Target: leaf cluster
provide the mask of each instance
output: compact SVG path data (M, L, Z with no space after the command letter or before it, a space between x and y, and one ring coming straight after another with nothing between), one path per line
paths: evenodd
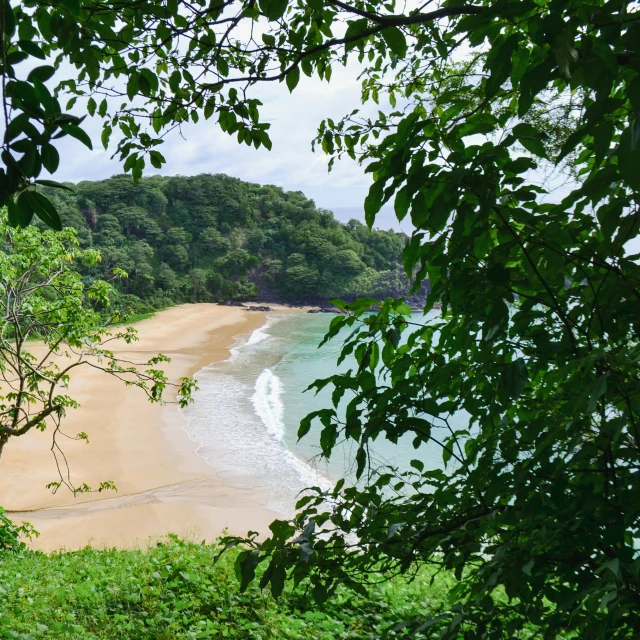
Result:
M55 491L64 484L76 494L93 490L85 484L74 486L60 442L65 434L61 426L66 413L79 405L66 391L74 373L80 367L92 367L141 390L152 401L160 403L169 381L158 365L169 360L160 354L144 362L136 362L114 353L115 345L125 346L138 339L133 328L110 330L110 317L104 319L115 290L107 281L97 279L86 285L74 265L79 263L89 267L101 259L100 253L94 249L81 249L74 229L67 228L61 231L41 230L34 226L15 230L5 219L0 219L0 236L3 242L0 252L0 454L8 441L27 434L34 429L51 431L51 448L60 476L48 486ZM189 400L195 382L184 379L179 384L178 400L182 405ZM96 490L101 491L114 489L113 483L105 481ZM80 433L74 438L88 441L86 433Z

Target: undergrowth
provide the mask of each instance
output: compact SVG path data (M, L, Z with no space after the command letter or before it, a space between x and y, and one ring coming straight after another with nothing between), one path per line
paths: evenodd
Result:
M389 634L389 629L401 619L423 614L441 603L447 590L447 576L438 576L433 583L428 575L419 576L412 581L398 579L372 588L367 597L341 591L318 611L303 591L286 591L277 602L267 593L253 587L241 594L234 570L232 553L213 564L219 549L215 546L181 541L174 536L146 550L99 550L88 548L79 551L48 554L26 550L17 555L0 554L0 638L25 639L45 638L66 639L143 639L166 640L193 638L220 638L253 640L286 639L325 640L370 638Z

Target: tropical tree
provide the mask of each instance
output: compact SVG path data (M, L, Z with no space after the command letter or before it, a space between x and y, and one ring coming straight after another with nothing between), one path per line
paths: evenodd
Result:
M640 275L633 249L639 226L640 156L640 14L637 3L624 0L451 0L404 9L394 2L337 0L122 3L66 1L2 7L5 123L3 192L13 223L25 225L34 211L55 226L55 213L32 187L42 167L56 171L55 135L72 135L90 144L75 116L62 113L56 96L67 92L105 119L104 143L116 132L123 166L139 178L147 158L157 167L163 160L157 149L164 131L190 119L216 117L221 128L248 144L270 146L266 123L260 122L257 83L282 80L293 91L303 73L329 80L333 65L360 59L364 101L385 102L375 119L352 113L341 122L325 121L317 141L333 161L345 153L366 163L374 181L364 207L370 226L383 203L393 200L398 218L410 215L415 230L403 253L405 271L417 284L429 277L432 290L427 309L440 302L442 315L416 327L402 302L385 301L374 315L364 314L374 301L357 302L331 327L334 338L343 326L361 329L346 339L344 355L354 354L359 366L320 384L333 385L336 407L319 412L327 457L340 437L356 441L359 484L339 483L331 496L304 499L297 520L272 524L273 538L240 555L239 568L245 585L263 561L262 584L280 594L287 576L308 581L319 602L343 584L362 590L373 569L386 575L431 563L454 571L459 579L449 606L394 631L443 638L560 637L629 638L640 625L638 476L640 460L637 347ZM444 470L414 465L414 475L368 474L368 446L377 436L394 440L409 433L418 447L430 442L442 447ZM60 82L54 95L44 85L59 78L53 65L19 75L21 60L57 55L77 65L78 77ZM338 409L342 397L349 398L345 414Z
M428 6L397 14L396 2L320 0L293 3L286 0L227 0L213 1L164 0L160 2L76 0L9 2L0 5L2 98L4 133L1 158L0 205L8 205L11 224L25 226L35 214L58 230L62 226L52 199L38 194L37 185L56 184L42 177L43 170L55 175L61 161L56 141L70 136L92 149L94 142L81 125L87 115L103 119L101 141L106 149L113 140L124 169L139 179L148 163L159 169L166 161L158 149L167 133L187 122L215 118L221 129L246 144L271 148L267 122L261 121L259 93L251 88L263 82L285 82L289 90L295 90L302 74L330 81L333 63L346 64L353 57L368 61L377 76L388 66L429 59L445 60L460 45L457 34L474 33L476 39L499 37L501 26L522 15L515 0L483 0L475 4L444 2L438 9L427 11ZM224 214L239 217L248 213L239 201L224 207ZM538 11L541 17L552 5L544 4ZM365 95L377 99L376 88ZM509 59L513 39L504 54ZM489 23L497 28L484 34Z
M72 228L57 232L31 226L17 231L6 223L6 211L0 219L0 356L0 453L15 438L26 436L33 429L51 432L52 451L60 476L49 486L56 491L63 484L75 493L93 490L84 483L78 486L72 484L61 446L64 416L79 404L67 393L68 384L78 369L89 367L98 369L128 385L139 388L153 402L162 402L164 390L170 383L160 366L169 359L159 355L139 363L117 356L110 346L130 344L137 339L134 328L108 328L117 317L108 316L109 305L115 291L110 283L97 279L87 286L74 266L76 262L88 266L101 259L97 250L79 248L76 232ZM194 381L182 378L177 390L177 401L182 405L188 402ZM95 490L113 489L113 484L105 479ZM73 437L86 440L86 434L80 433ZM117 270L115 276L126 276Z
M450 593L451 605L399 624L395 632L438 638L485 638L541 637L632 638L637 634L640 597L639 514L636 497L640 490L639 390L637 357L640 269L637 263L640 185L640 12L632 3L485 2L473 7L455 4L466 15L435 23L404 29L396 58L386 67L375 61L364 73L364 99L388 99L393 108L369 120L351 112L342 122L325 121L316 142L335 159L345 153L365 163L374 180L364 206L370 226L383 203L392 200L399 220L410 214L415 230L403 252L404 267L417 287L428 277L432 291L425 311L443 308L418 321L401 301L339 303L351 315L335 319L328 337L345 340L341 360L355 355L354 368L312 386L333 388L334 406L310 415L300 426L300 437L319 419L323 454L329 458L338 441L355 441L357 476L300 501L296 520L272 524L273 537L243 552L238 562L244 585L253 579L257 565L265 563L260 583L279 595L287 577L307 583L320 603L342 583L361 591L372 580L429 565L454 572L459 581ZM416 449L433 444L442 450L442 468L431 468L416 458L410 473L375 467L369 448L378 437L392 441L411 436ZM360 29L372 29L390 19L363 7ZM375 41L368 37L355 45L367 59ZM446 53L466 47L452 63Z

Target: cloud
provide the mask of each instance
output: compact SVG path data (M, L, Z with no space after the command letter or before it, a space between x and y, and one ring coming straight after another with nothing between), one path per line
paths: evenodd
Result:
M322 207L362 207L371 179L357 163L347 158L335 163L330 174L327 169L328 159L321 151L312 151L311 144L321 120L328 117L339 119L360 105L360 83L357 78L358 68L336 67L330 83L303 76L296 90L291 95L284 84L269 83L253 88L253 94L263 102L262 118L271 124L272 152L237 143L237 138L221 131L213 119L185 125L181 132L173 130L159 149L168 161L161 171L148 167L145 175L193 175L201 173L223 173L252 182L277 185L289 190L300 190ZM121 162L109 159L113 149L105 153L100 144L101 120L95 119L84 123L94 142L94 150L90 151L73 139L60 140L61 164L55 179L72 181L105 179L122 171ZM379 107L374 105L366 110L374 115Z

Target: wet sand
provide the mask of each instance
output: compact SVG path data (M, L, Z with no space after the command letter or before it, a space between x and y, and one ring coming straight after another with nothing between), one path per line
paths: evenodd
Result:
M42 550L74 549L89 545L96 547L124 547L143 546L157 537L172 533L195 540L213 540L226 530L235 534L244 534L249 530L264 532L277 515L256 503L251 488L241 489L230 486L217 477L215 469L196 455L197 443L191 441L183 429L184 420L176 405L160 406L149 402L143 392L90 367L76 369L68 394L80 402L80 408L70 411L62 425L67 434L88 433L89 443L65 439L64 447L75 486L84 482L93 487L106 480L113 481L119 490L74 496L62 486L54 496L44 485L57 479L57 471L51 450L51 432L33 431L8 443L0 460L0 503L14 521L29 520L42 535L29 545ZM173 360L164 368L171 382L193 375L205 365L228 358L235 336L248 334L265 323L265 313L211 304L186 304L163 311L136 325L140 341L113 349L122 357L144 361L159 351ZM167 400L174 400L174 393L168 389Z

